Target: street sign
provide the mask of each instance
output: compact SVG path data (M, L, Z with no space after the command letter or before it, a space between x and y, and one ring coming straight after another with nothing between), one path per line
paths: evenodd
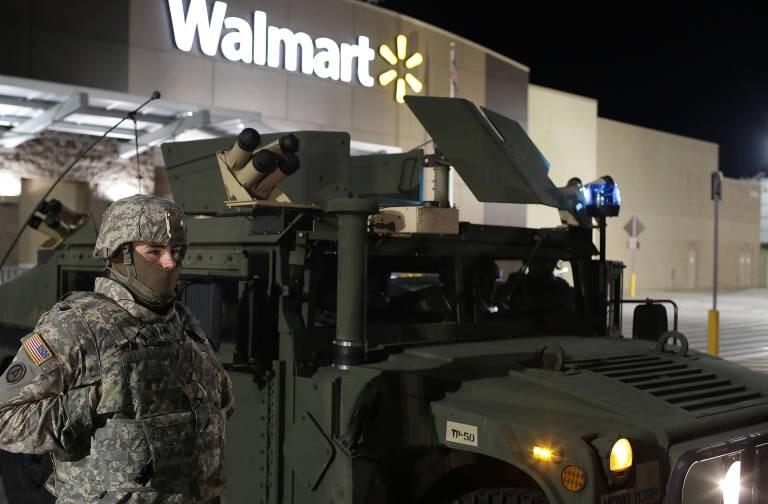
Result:
M629 235L632 238L637 238L642 231L644 230L644 226L639 220L636 216L632 216L626 224L625 223L624 229Z
M718 171L714 171L711 175L711 199L714 201L720 201L722 198L722 172Z
M630 237L628 241L628 249L632 250L636 250L639 249L639 242L638 238L634 237Z

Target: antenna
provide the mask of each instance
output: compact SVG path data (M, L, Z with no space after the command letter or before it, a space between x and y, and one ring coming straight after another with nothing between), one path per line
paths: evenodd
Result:
M132 111L129 116L133 123L134 135L136 154L137 171L138 191L139 194L143 194L142 187L142 175L141 168L139 146L136 113Z

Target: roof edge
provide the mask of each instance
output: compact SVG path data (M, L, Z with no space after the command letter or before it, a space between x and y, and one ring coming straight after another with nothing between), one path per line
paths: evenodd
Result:
M343 0L347 3L360 7L372 10L378 13L400 18L412 23L432 30L474 48L503 61L524 71L530 73L529 67L515 60L470 40L444 29L396 11L373 5L363 1L357 0Z

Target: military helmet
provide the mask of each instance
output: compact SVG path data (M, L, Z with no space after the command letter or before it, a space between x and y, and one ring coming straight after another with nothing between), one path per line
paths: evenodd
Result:
M108 259L117 253L123 244L136 241L155 242L165 244L187 246L187 238L184 211L175 203L159 197L142 195L138 194L118 200L111 204L104 213L94 250L94 256L99 258Z

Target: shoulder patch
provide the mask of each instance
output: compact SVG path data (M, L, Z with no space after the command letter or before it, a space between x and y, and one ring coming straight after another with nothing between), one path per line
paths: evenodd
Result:
M31 333L33 334L23 341L22 345L29 357L36 366L40 366L52 357L52 353L41 334L37 333Z
M26 366L22 363L18 363L11 365L5 374L7 383L11 384L15 384L19 382L23 379L26 374Z

